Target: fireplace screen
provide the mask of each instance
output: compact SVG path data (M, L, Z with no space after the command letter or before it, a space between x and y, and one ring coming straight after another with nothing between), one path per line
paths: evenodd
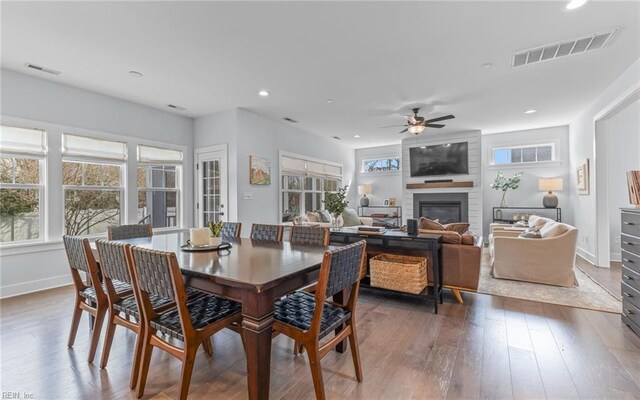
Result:
M458 222L462 222L462 206L461 202L419 202L420 216L435 220L437 219L442 224Z

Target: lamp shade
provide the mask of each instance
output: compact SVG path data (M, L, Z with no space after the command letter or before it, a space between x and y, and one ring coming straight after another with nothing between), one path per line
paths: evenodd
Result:
M408 131L413 134L417 134L421 133L425 130L425 126L419 125L412 125L408 127Z
M539 182L539 190L542 191L559 191L563 190L563 179L561 178L542 178L544 179L539 179L538 184Z
M367 184L363 185L359 185L358 188L358 194L361 195L372 194L372 185L370 184Z

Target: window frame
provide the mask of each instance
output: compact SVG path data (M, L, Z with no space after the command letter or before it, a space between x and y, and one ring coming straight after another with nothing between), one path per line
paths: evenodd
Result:
M397 174L402 172L402 164L400 156L392 155L386 156L376 156L368 158L364 158L360 159L359 168L359 173L367 175L380 174ZM398 163L398 169L393 169L377 171L365 171L364 166L365 162L376 161L389 160L393 160L397 159Z
M179 229L182 225L182 174L183 168L182 164L163 163L143 162L138 162L136 166L136 179L137 177L137 172L138 168L150 168L162 166L163 167L175 167L175 179L176 187L172 189L166 188L145 187L141 189L137 183L137 178L135 183L136 193L136 201L135 208L138 209L138 194L141 192L176 192L175 223L176 225L159 228L153 227L153 223L151 220L152 229L159 232Z
M11 183L0 182L0 189L38 189L38 239L16 240L8 241L4 242L0 242L0 247L5 247L14 245L31 244L45 242L48 240L46 202L46 195L47 157L46 153L40 155L27 153L11 152L1 152L0 157L4 158L37 160L39 167L38 176L39 174L39 184ZM42 130L43 139L46 144L46 131ZM15 171L13 178L15 181Z
M554 142L547 142L545 143L519 144L517 145L504 145L494 146L490 148L490 166L496 168L514 168L532 166L543 164L551 164L558 163L561 161L558 157L558 144ZM536 151L536 161L524 161L513 163L513 162L501 164L497 164L495 161L495 152L499 150L522 150L535 147ZM551 159L549 160L537 161L538 153L536 148L543 147L547 147L551 147Z

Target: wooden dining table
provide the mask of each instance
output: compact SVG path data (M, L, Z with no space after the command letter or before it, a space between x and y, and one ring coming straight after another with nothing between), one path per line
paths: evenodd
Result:
M317 281L324 251L330 247L297 245L286 242L270 242L242 238L226 240L232 244L230 250L198 252L188 252L181 250L181 246L189 239L189 232L179 232L134 239L118 240L132 245L163 251L175 252L186 283L192 287L241 302L243 319L242 327L246 342L246 350L249 399L269 399L271 349L274 302L281 297L295 290ZM339 302L345 301L343 293L334 297L334 301Z

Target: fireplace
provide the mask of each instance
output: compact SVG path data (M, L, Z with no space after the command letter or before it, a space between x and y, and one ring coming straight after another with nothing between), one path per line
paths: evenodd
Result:
M441 224L456 222L468 222L468 193L423 193L421 194L414 194L413 199L414 212L413 213L414 218L425 217L433 220L438 219Z

